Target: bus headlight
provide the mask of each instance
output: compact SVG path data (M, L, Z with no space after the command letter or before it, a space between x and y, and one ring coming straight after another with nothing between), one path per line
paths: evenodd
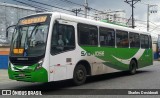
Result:
M38 63L37 68L36 66L36 70L41 69L42 68L43 60L40 60Z
M15 71L14 66L9 60L8 67L8 69L12 69L11 70Z

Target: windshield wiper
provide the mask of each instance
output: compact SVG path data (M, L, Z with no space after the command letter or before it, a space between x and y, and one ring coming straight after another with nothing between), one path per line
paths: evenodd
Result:
M36 24L31 33L29 39L32 37L33 33L35 30L40 24L39 22L38 24Z

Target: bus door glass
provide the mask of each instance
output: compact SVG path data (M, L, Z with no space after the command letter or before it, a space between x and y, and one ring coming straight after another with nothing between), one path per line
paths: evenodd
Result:
M70 24L63 24L58 22L56 23L55 24L53 28L52 36L51 41L51 54L54 55L58 54L71 50L75 48L75 33L74 26L73 26Z

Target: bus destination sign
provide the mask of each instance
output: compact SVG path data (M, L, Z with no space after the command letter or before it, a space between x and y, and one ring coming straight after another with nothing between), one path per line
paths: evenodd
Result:
M46 21L47 20L47 16L39 16L37 17L28 18L21 20L20 21L20 25L25 25L37 23L41 23Z

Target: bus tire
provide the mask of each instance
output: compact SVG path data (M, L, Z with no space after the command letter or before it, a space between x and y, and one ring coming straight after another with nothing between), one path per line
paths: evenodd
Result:
M73 75L73 80L74 84L78 86L78 85L82 85L84 82L85 84L87 72L85 66L81 64L78 64L75 68Z
M132 76L133 75L136 73L137 65L136 61L135 60L131 60L129 67L129 72Z

